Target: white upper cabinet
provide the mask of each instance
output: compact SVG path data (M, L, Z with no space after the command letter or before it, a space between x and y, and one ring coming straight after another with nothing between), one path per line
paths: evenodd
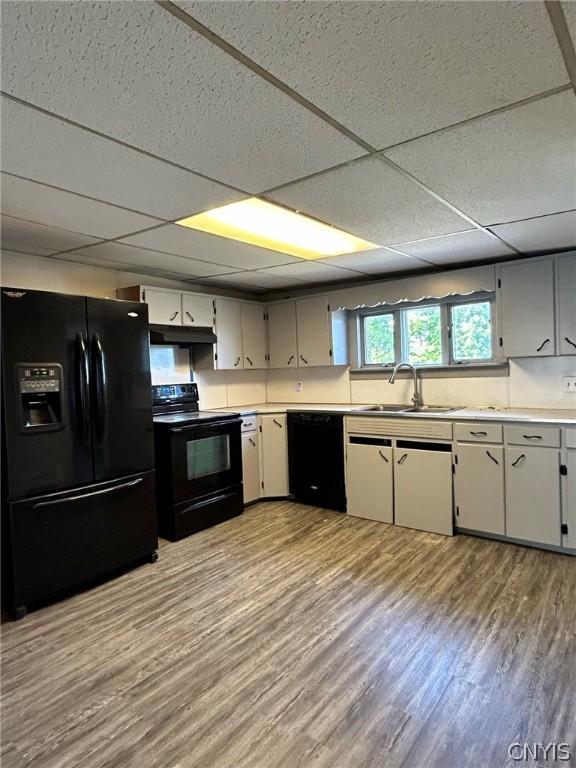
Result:
M214 310L213 297L207 295L182 293L182 323L186 326L212 327L214 320Z
M216 314L215 319L215 327L217 339L216 350L215 367L219 369L234 369L243 368L242 307L242 303L236 300L216 298L215 303Z
M557 255L557 295L558 317L558 354L563 355L576 354L576 252Z
M292 301L272 304L268 307L268 324L269 360L271 368L284 368L297 367L298 361L296 316L296 304Z
M327 366L331 364L331 342L329 310L327 297L313 297L296 300L298 351L298 364L303 367L310 366Z
M175 325L182 326L182 306L181 295L179 292L167 291L156 289L145 288L142 292L142 300L148 304L149 320L149 324Z
M554 355L555 351L554 280L554 257L544 257L503 265L498 269L501 322L502 352L504 357L533 357Z
M243 303L241 308L242 322L243 350L243 368L248 369L257 368L261 369L267 367L267 339L266 328L265 307L260 304Z

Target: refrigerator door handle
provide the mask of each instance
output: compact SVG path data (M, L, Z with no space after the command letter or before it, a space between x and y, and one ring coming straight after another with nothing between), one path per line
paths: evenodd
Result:
M92 359L93 369L94 395L93 399L94 405L94 417L96 438L100 443L104 436L106 425L106 368L104 351L101 338L99 334L95 333L93 337L92 346Z
M89 391L89 372L88 357L86 343L81 333L77 334L77 387L80 410L80 417L81 437L85 440L89 433L89 405L88 401Z
M85 494L79 494L62 499L40 502L36 503L32 509L36 509L60 505L82 500L96 496L103 495L120 491L139 485L143 482L143 478L140 477L128 482L116 486L89 492Z

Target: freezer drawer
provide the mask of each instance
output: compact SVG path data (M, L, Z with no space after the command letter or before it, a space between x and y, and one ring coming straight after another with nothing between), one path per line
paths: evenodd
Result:
M8 523L11 529L10 568L8 591L5 596L10 608L25 606L50 598L58 593L135 563L157 549L157 533L154 497L154 470L60 493L36 497L12 503L8 507Z

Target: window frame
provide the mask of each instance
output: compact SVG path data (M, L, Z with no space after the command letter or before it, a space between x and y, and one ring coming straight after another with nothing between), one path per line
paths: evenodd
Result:
M405 310L430 306L438 306L440 310L442 362L432 364L418 364L417 367L423 370L431 370L441 368L479 367L490 365L499 364L496 342L496 310L495 293L486 291L464 296L451 296L439 299L426 299L416 302L400 302L394 305L360 309L355 311L356 331L359 369L364 371L377 370L390 370L400 362L407 361L407 352L406 319ZM452 341L453 335L452 306L489 302L490 308L492 357L483 359L458 359L454 357ZM365 356L364 318L382 315L392 315L394 324L394 340L395 362L390 364L368 363Z

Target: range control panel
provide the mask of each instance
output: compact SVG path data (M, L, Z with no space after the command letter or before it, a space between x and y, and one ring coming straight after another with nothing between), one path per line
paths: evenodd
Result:
M34 367L20 366L18 372L18 376L20 388L20 393L36 393L59 392L61 387L61 370L60 366L51 367Z

